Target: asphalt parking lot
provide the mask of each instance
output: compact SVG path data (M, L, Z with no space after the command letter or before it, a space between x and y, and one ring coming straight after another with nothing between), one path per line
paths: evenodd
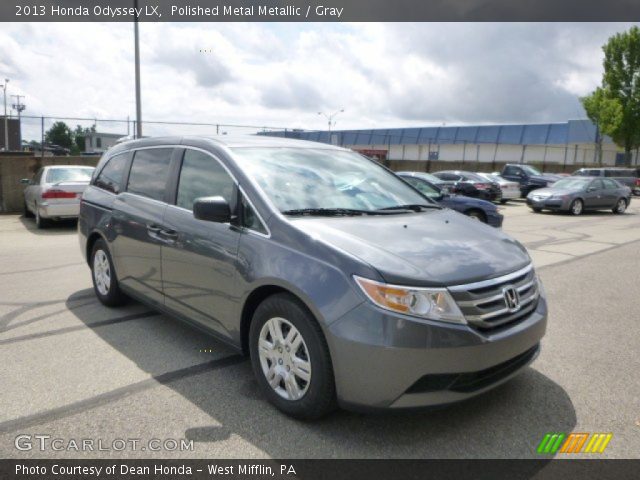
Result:
M92 293L89 269L80 256L74 223L37 231L32 220L16 215L0 216L0 453L3 458L199 457L266 458L509 458L536 457L536 446L547 432L613 432L613 438L603 456L611 458L640 458L640 281L640 202L637 198L624 216L604 212L575 216L533 213L521 202L506 205L504 230L526 244L545 284L550 306L549 326L540 357L516 379L482 396L441 410L418 413L367 415L339 411L321 421L306 424L283 416L262 398L252 377L249 362L221 344L180 323L134 302L117 310L101 306ZM16 450L14 440L19 434L42 435L65 439L101 439L110 447L114 439L140 439L142 446L150 439L193 439L193 451L112 450L80 452L73 450Z

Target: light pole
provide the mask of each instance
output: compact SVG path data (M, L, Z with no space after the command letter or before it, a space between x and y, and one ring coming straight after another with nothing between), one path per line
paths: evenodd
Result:
M19 127L18 131L19 133L19 137L18 141L20 150L22 150L21 123L21 112L26 109L26 105L21 102L21 98L25 97L22 95L11 95L16 99L16 103L12 104L12 108L17 111L18 117Z
M142 138L142 133L141 108L140 65L139 38L139 32L138 19L136 15L134 19L134 32L135 54L135 79L136 101L136 138ZM137 12L138 4L138 0L134 0L134 6Z
M329 134L330 134L332 126L336 126L335 125L336 122L332 119L339 114L344 112L344 108L341 109L329 115L326 114L322 112L318 112L318 115L320 115L324 116L327 120L328 124L328 128Z
M7 86L9 79L5 77L5 82L2 86L4 95L3 94L4 108L4 150L9 152L8 137L9 139L8 132L8 124L7 113L6 92Z

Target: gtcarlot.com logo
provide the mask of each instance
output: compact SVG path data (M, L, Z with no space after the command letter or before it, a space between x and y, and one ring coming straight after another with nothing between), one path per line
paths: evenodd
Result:
M576 454L581 453L600 454L604 452L610 441L613 435L612 433L572 433L568 434L562 433L547 433L538 446L537 451L538 454L554 454L558 453L567 454Z

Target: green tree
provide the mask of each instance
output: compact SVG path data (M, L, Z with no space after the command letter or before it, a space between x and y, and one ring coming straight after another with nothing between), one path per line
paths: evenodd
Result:
M625 163L630 166L632 150L640 147L640 28L633 26L629 31L616 34L610 38L603 47L605 56L603 64L604 70L602 81L602 85L589 95L580 99L588 116L598 127L600 132L610 136L616 144L623 148L625 152Z
M91 127L87 127L83 128L81 125L77 125L73 132L74 142L75 144L73 150L77 150L77 153L81 152L85 150L85 138L88 133L96 133L96 126L92 125Z
M59 121L54 123L50 129L46 131L45 136L45 141L48 143L58 145L67 148L71 149L73 145L73 133L69 127L63 122Z

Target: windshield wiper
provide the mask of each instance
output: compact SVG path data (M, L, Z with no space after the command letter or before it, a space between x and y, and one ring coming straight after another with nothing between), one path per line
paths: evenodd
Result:
M342 215L346 216L353 215L376 215L383 214L383 212L377 211L364 210L344 208L302 208L300 209L293 209L281 212L285 215L306 215L329 216L338 216Z
M423 209L428 208L440 209L443 207L433 204L407 204L403 205L400 205L382 208L376 211L384 211L403 210L407 210L417 212L423 211Z

